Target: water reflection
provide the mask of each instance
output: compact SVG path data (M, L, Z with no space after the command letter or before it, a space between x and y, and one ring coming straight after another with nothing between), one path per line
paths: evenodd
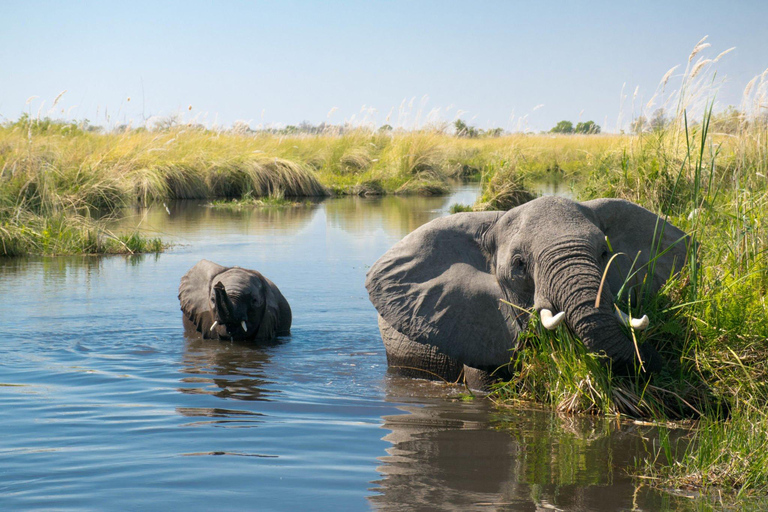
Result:
M209 236L223 230L246 234L268 234L278 232L293 233L302 229L309 223L319 208L318 204L310 202L297 207L277 208L245 208L238 210L232 210L208 207L208 201L190 200L180 200L161 205L154 205L148 208L137 207L125 210L124 215L111 224L112 230L130 230L138 228L157 235L170 234L183 237L205 234Z
M401 415L385 416L382 428L391 431L382 438L392 444L378 469L383 478L377 482L379 494L371 497L371 501L379 510L463 510L482 506L494 510L656 510L669 504L669 498L647 488L632 479L624 468L632 467L634 454L644 453L643 443L657 435L655 428L588 417L563 417L547 411L521 410L497 411L485 401L469 403L435 400L425 405L405 406Z
M70 276L83 276L87 279L93 274L98 273L102 267L102 258L90 256L62 256L60 257L24 257L0 258L0 276L14 277L21 274L35 275L41 277L43 282L49 284L62 283Z
M300 206L281 208L245 208L234 210L207 207L208 201L190 200L175 201L164 205L154 205L148 208L127 209L124 216L114 221L111 227L116 230L131 230L137 228L160 235L168 233L184 238L205 235L220 234L224 231L242 234L256 235L282 233L293 234L305 228L319 212L325 212L327 224L352 234L369 233L381 228L393 236L403 236L444 212L454 203L472 204L479 191L480 184L471 183L457 186L452 195L430 197L389 195L377 197L365 197L349 196L325 199L321 202L306 202Z
M382 229L391 234L400 235L407 234L435 217L435 212L447 207L451 204L451 197L413 197L383 196L370 198L353 197L331 200L325 203L326 214L329 224L354 234L369 233L374 230Z
M203 339L194 333L185 333L185 347L182 370L186 376L179 380L186 385L178 389L182 393L192 395L208 395L223 399L230 399L246 401L261 401L268 400L279 391L274 388L273 383L265 376L270 359L263 345L255 346L253 344ZM209 414L202 414L206 417L226 410L216 408Z
M578 183L572 180L565 180L560 173L555 173L545 177L525 184L538 196L556 196L565 197L574 200L578 200L579 196L579 187Z

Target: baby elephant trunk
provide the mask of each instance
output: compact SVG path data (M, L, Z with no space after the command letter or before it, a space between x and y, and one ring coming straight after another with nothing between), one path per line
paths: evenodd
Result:
M219 323L228 324L234 321L233 314L234 316L234 307L228 296L223 283L217 282L214 286L214 291L215 295L214 300Z

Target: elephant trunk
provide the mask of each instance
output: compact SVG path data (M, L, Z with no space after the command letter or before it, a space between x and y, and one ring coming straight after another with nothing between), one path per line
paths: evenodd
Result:
M215 295L214 299L215 309L220 322L218 323L227 324L233 322L234 311L234 307L228 296L223 283L219 282L214 285L214 291Z
M601 267L592 255L596 252L587 241L581 242L568 241L554 246L539 260L546 262L541 269L543 275L548 276L545 286L545 293L557 310L565 312L566 322L571 329L582 341L590 351L603 352L618 366L630 366L636 359L634 344L625 333L613 310L613 298L608 286L603 286L599 303L599 307L595 307L597 293L600 288L602 273ZM651 347L643 347L644 359L651 359L654 371L659 363L658 356Z

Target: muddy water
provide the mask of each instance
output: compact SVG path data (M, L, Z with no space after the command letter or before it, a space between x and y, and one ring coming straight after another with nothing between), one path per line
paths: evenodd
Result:
M534 510L553 507L571 510L656 510L669 505L670 497L647 490L624 471L654 435L649 428L586 418L561 418L548 412L525 410L500 411L483 400L461 401L458 388L388 375L374 312L362 283L368 267L398 239L430 219L446 214L450 203L472 203L477 190L466 186L449 198L343 198L295 209L222 213L191 201L132 213L121 223L159 232L178 245L160 256L117 257L33 258L0 261L0 510L117 510L365 510ZM258 269L279 286L294 310L293 335L266 347L203 340L185 335L176 296L180 277L201 258Z

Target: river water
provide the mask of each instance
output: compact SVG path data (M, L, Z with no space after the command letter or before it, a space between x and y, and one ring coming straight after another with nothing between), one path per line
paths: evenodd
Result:
M136 256L0 259L0 510L369 510L656 510L676 505L672 496L649 489L626 472L657 435L652 428L604 419L559 416L550 412L520 408L499 410L483 399L465 400L458 387L388 375L374 310L363 285L366 270L388 248L419 225L445 214L453 202L472 204L478 189L466 185L447 198L338 198L299 208L230 212L210 209L195 201L131 212L120 224L155 231L177 244L165 254ZM257 269L278 285L293 309L292 335L266 347L198 339L184 333L177 295L180 277L201 258Z

